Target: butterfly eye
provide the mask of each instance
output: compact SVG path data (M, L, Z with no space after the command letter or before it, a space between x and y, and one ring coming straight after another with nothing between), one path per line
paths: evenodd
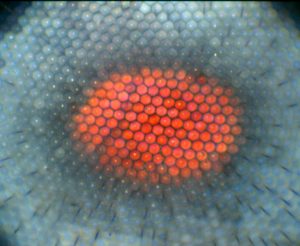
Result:
M25 7L14 7L14 3L0 4L0 8L10 13L10 18L0 17L0 244L24 245L179 245L297 245L299 241L299 160L298 156L299 128L299 42L298 31L287 17L279 12L274 3L202 2L34 2ZM2 232L7 242L2 243Z

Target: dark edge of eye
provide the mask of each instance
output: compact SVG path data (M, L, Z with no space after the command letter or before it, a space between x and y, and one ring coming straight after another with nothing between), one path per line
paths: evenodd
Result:
M5 1L1 1L0 4L0 40L2 39L5 32L10 32L8 31L17 32L21 31L20 25L18 23L18 17L22 16L27 8L31 6L31 2L29 1L21 1L23 2L15 1L8 1L10 2Z
M288 20L292 19L295 23L297 28L299 29L300 27L300 6L299 2L295 1L291 1L285 2L280 1L276 2L272 2L272 5L282 19L287 20Z
M3 232L2 231L0 227L0 246L11 246L16 245L12 243L7 239L8 237L7 233Z

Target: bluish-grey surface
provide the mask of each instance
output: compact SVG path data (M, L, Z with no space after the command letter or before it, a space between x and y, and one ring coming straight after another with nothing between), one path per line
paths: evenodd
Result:
M254 2L92 2L65 3L61 2L34 2L18 20L21 30L6 32L0 44L0 229L13 245L27 246L42 245L263 245L298 245L300 241L300 156L299 145L300 45L299 32L289 20L281 20L270 4ZM111 69L122 71L124 64L134 66L146 65L164 66L171 63L189 70L200 69L204 74L217 76L235 86L247 105L247 112L250 118L246 132L248 143L235 160L235 173L217 180L218 188L208 189L191 191L191 196L200 197L195 204L190 205L181 191L160 202L151 196L130 198L126 189L105 187L102 191L98 181L91 176L88 168L77 169L81 162L80 157L71 151L71 143L64 130L65 123L70 115L70 105L84 101L79 91L94 79L104 78Z

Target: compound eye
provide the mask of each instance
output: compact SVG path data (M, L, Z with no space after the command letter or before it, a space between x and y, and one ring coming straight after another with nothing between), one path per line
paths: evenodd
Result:
M297 29L268 3L206 2L136 2L35 2L25 9L11 9L12 18L3 25L0 17L0 245L3 233L11 245L140 245L299 245L300 196L299 179L299 69L300 45Z

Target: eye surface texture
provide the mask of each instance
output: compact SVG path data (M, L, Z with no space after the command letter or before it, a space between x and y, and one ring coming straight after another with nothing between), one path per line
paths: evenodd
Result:
M6 245L216 245L298 245L300 241L300 194L299 169L300 165L299 144L300 47L299 32L291 21L279 15L270 3L246 2L138 2L35 2L23 9L16 9L14 26L8 22L0 36L0 245L2 236Z

